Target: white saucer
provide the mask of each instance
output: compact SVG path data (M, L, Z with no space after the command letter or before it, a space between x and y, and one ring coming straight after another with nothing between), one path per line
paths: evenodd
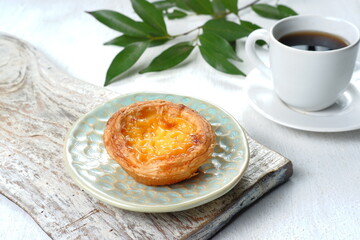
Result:
M251 107L265 117L279 124L292 128L309 131L320 132L339 132L360 129L360 70L359 68L354 71L352 83L339 100L335 104L324 110L315 112L308 112L295 109L290 107L280 100L274 92L271 80L266 77L257 69L252 70L246 77L246 83L245 92L249 100Z

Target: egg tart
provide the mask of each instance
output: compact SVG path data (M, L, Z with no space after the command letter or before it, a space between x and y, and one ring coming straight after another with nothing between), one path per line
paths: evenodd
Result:
M176 183L192 177L197 174L198 169L212 154L215 144L215 135L210 123L197 112L184 105L161 100L148 101L138 102L119 109L108 121L103 135L104 144L109 155L131 176L138 182L147 185L166 185Z

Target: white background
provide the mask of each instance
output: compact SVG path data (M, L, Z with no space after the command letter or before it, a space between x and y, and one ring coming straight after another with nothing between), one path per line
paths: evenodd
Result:
M155 91L175 93L198 97L216 104L231 113L254 139L292 160L294 167L294 174L290 181L268 194L236 218L216 235L213 239L360 239L360 130L341 133L318 133L295 130L281 126L266 119L250 108L243 93L244 78L220 73L206 64L197 51L193 52L188 60L175 69L158 73L136 74L146 66L154 56L170 45L149 49L130 72L125 73L122 80L107 87L120 93L147 91ZM129 0L99 0L93 1L75 0L52 1L40 0L0 0L0 31L13 35L27 41L43 53L62 70L75 77L99 86L103 84L107 67L120 48L101 45L107 41L119 35L103 25L84 12L102 9L113 9L136 19ZM50 239L22 209L0 194L0 239ZM284 0L278 2L290 6L300 14L310 14L337 17L349 20L360 28L360 0ZM183 20L168 21L168 29L171 34L181 33L200 25L208 18L203 16L196 16ZM253 21L267 29L276 21L261 18L249 11L242 11L242 19ZM238 55L246 61L238 65L247 74L253 67L247 60L243 50L244 43L242 39L238 43ZM195 36L190 36L178 40L190 39ZM239 1L239 5L245 5L245 1Z

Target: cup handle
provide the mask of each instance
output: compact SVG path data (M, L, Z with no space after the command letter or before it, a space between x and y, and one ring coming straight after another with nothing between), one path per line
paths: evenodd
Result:
M246 41L245 48L245 50L248 56L250 61L264 74L269 78L271 78L271 72L270 68L266 66L262 60L257 56L255 45L256 47L256 41L261 40L265 41L269 46L269 34L267 30L263 29L259 29L254 31L248 36L248 37Z

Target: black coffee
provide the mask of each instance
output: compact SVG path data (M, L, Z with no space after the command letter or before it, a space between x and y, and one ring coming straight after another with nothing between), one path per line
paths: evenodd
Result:
M326 51L333 50L345 47L349 45L347 41L338 36L327 33L322 32L308 31L304 31L298 32L291 33L281 37L279 40L282 43L288 46L303 50L314 51Z

